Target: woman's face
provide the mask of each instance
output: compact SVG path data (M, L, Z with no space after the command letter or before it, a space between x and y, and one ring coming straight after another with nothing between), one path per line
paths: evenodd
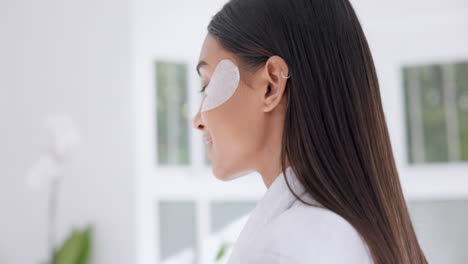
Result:
M202 47L198 69L203 87L207 86L199 109L193 120L193 126L203 132L208 156L212 162L214 176L221 180L232 180L253 171L259 171L262 175L277 174L277 165L280 161L281 142L286 104L284 93L286 84L286 79L280 77L280 71L288 75L287 66L283 59L277 56L271 56L264 65L255 70L246 71L236 56L222 48L220 44L212 35L208 34Z
M203 88L208 85L203 94L202 102L198 111L193 120L193 126L203 132L208 156L212 162L213 172L218 179L227 180L239 177L255 169L256 154L263 148L264 141L261 136L263 132L262 127L262 115L260 93L246 83L255 84L249 82L249 77L253 76L242 71L237 59L233 55L222 48L215 38L208 34L203 45L200 56L200 63L198 68Z

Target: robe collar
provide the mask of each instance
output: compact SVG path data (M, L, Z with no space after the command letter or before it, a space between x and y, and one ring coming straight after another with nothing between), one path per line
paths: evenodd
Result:
M255 239L257 235L262 229L264 227L282 213L292 207L293 203L301 203L290 191L286 182L284 175L287 177L289 185L294 192L298 196L303 200L311 204L321 207L323 207L309 195L303 185L299 181L292 168L288 167L285 171L285 175L282 171L274 180L263 196L252 211L237 240L234 246L233 251L231 256L235 259L237 255L242 254L243 250L248 250L250 245Z

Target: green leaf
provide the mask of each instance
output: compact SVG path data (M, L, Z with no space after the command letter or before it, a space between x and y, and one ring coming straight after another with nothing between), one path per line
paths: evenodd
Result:
M89 262L92 244L91 245L92 237L92 229L91 227L87 227L82 233L82 250L80 255L77 261L77 264L88 264Z
M88 264L89 262L91 246L91 242L92 228L88 226L86 229L80 230L74 228L60 249L57 250L54 257L53 264Z
M231 244L226 242L222 244L216 256L215 261L218 261L222 259L231 245Z

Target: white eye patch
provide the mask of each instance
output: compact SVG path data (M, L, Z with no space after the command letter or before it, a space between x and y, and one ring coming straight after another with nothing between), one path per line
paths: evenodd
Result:
M229 59L224 59L219 62L214 71L211 78L209 85L206 87L205 92L207 95L203 103L201 110L202 112L210 110L215 108L221 105L231 98L235 92L239 84L240 79L240 75L238 67Z

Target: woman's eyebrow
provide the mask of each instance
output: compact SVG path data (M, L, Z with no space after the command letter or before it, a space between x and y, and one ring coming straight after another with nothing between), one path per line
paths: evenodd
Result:
M208 63L202 60L202 61L199 62L196 67L196 70L199 76L201 75L200 72L200 68L204 66L207 66L208 64Z

